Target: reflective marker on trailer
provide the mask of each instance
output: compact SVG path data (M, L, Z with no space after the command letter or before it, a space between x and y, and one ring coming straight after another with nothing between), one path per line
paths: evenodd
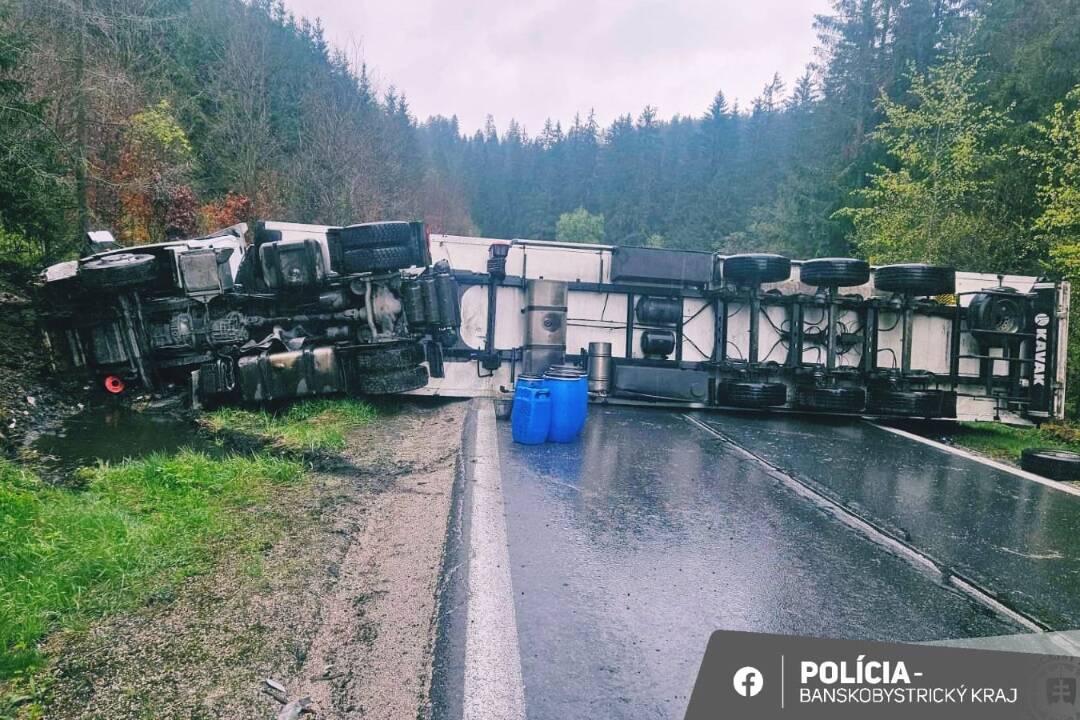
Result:
M106 391L112 394L120 394L125 390L126 386L122 379L114 375L111 375L104 378L103 384Z

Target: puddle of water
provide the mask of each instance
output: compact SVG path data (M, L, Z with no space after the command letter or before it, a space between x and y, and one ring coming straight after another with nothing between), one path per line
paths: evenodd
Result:
M65 476L80 467L95 464L99 461L115 463L144 456L154 452L173 452L185 446L213 453L219 450L200 433L195 423L175 414L158 411L136 411L122 406L89 408L67 419L60 428L35 439L30 446L37 458L32 462L48 474Z

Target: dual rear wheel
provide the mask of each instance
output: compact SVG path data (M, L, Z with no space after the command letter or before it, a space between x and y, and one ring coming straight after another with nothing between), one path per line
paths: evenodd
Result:
M428 371L421 363L424 359L424 352L420 343L413 340L396 341L356 346L350 349L347 354L346 366L350 379L350 383L358 392L369 395L393 394L418 389L425 386L428 380Z

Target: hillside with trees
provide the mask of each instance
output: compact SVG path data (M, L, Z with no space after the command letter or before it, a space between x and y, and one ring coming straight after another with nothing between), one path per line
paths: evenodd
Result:
M473 136L461 137L453 119L431 118L423 127L426 147L448 167L460 168L471 217L482 233L503 237L557 237L560 216L602 215L605 240L614 243L730 251L774 250L800 257L859 254L877 261L917 260L953 262L967 269L988 271L1065 272L1077 239L1077 133L1080 74L1080 3L1070 0L836 0L832 14L816 19L819 42L815 62L792 83L775 76L748 107L736 107L720 91L701 116L664 119L650 106L601 128L591 114L576 117L568 128L551 120L532 138L514 121L500 135L493 121Z
M39 263L72 253L81 229L111 228L122 242L134 244L191 234L254 217L278 217L303 222L345 222L362 218L430 216L439 225L458 231L472 230L460 193L423 158L416 123L401 92L372 88L364 69L327 45L320 24L291 16L280 2L221 0L29 0L7 3L0 13L0 148L0 241L4 259Z
M799 79L773 78L747 107L728 102L721 88L700 116L664 118L650 106L601 127L587 108L566 126L553 119L534 135L512 119L501 133L492 119L476 134L463 133L454 117L414 118L401 90L373 88L364 67L328 45L319 22L293 17L279 0L8 0L0 19L0 242L5 259L39 263L72 253L81 229L106 227L129 245L198 232L261 216L330 224L391 217L423 218L436 231L507 237L578 239L677 248L781 251L796 257L857 254L876 260L946 261L974 270L1074 274L1080 264L1080 0L835 0L832 13L818 17L816 58Z
M979 270L1072 272L1080 257L1076 250L1080 74L1080 0L836 0L832 13L818 18L816 58L799 79L773 78L746 108L729 102L720 88L701 116L664 118L651 106L601 127L587 108L567 126L553 119L532 136L512 119L501 133L493 120L475 134L464 134L453 116L416 120L401 90L373 88L364 67L328 45L319 22L293 17L279 0L9 0L0 14L0 236L5 258L52 259L71 253L80 229L110 227L125 243L149 242L261 216L332 224L385 217L424 218L435 231L536 238L590 238L614 243L717 250L779 250L798 257L858 253L876 260L942 260Z

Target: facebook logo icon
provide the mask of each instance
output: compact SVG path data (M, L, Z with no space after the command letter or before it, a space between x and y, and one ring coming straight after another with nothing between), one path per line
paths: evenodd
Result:
M760 693L764 685L763 677L760 671L752 667L744 667L737 671L734 676L733 683L735 689L738 694L743 697L753 697Z

